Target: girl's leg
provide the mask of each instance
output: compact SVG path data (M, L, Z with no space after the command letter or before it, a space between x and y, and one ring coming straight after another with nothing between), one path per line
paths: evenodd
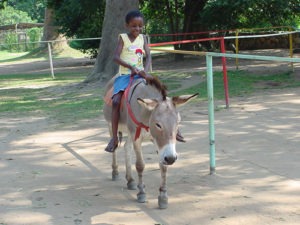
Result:
M112 116L111 120L112 124L112 138L105 149L105 151L110 152L114 152L118 145L119 140L118 139L118 125L120 113L120 105L123 93L124 92L119 92L113 96L112 103Z

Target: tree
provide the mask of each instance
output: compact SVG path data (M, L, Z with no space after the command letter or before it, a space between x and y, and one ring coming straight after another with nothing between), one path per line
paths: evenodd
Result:
M167 22L169 28L168 33L176 34L177 33L189 33L197 31L206 29L207 25L206 23L201 23L200 18L201 12L207 4L208 0L164 0L159 2L155 1L147 0L142 0L141 4L143 11L152 27L148 32L153 33L152 29L162 28L161 23ZM176 40L186 39L187 37L172 35L172 41L178 41ZM182 49L187 47L189 45L175 45L175 49ZM164 17L164 20L160 19Z
M146 27L147 34L170 33L186 33L203 31L221 29L229 29L243 27L253 27L269 25L269 20L274 24L290 24L294 25L295 23L289 21L298 21L290 17L294 15L299 15L299 0L255 0L251 1L243 0L163 0L159 1L147 0L139 0L140 7L147 20ZM104 16L105 0L48 0L55 12L55 23L60 27L59 31L68 37L74 38L97 37L101 37L102 26ZM99 48L99 40L93 41L85 41L71 42L70 45L75 48L89 53L92 57L96 56ZM171 41L185 39L195 39L208 37L208 34L197 35L173 36L168 37L164 36L156 37L151 38L152 42ZM175 49L184 49L193 50L198 47L198 44L186 44L184 45L175 45ZM9 0L9 2L18 2L18 6L22 2L44 1L42 0ZM116 1L112 4L121 4Z
M295 25L296 20L300 13L300 0L254 0L250 1L240 0L227 0L225 1L209 1L202 13L201 18L202 21L206 21L210 29L223 29L242 28L265 27L278 26L291 25Z
M183 21L182 32L180 33L190 33L200 31L207 29L207 25L206 23L199 20L200 16L200 12L202 12L204 8L208 1L209 0L186 0L184 4L183 13ZM180 45L174 45L175 49L192 50L194 50L195 43L190 43L192 44ZM183 55L176 55L176 59L179 60L183 58ZM187 39L190 37L186 35L185 35L180 38L182 39ZM197 38L202 37L204 38L207 37L202 35Z
M52 47L55 51L60 51L66 44L67 43L62 40L65 39L59 32L59 27L55 25L54 18L55 12L53 7L52 6L48 1L46 6L45 13L44 26L44 30L42 40L42 41L56 41L54 42L53 42ZM45 43L41 44L42 49L47 47L47 45L48 44Z
M27 13L31 18L31 19L36 21L40 23L42 23L44 19L45 0L8 0L7 3L7 5L13 7L13 8Z
M60 25L59 31L67 37L72 38L80 38L101 37L101 33L104 15L105 5L105 0L67 0L61 1L55 0L51 0L53 3L53 7L55 10L55 23ZM93 57L97 56L99 45L99 40L91 40L87 41L74 41L70 42L70 46L77 49L89 54Z
M7 0L0 0L0 9L3 9L5 6L5 2L6 4Z
M7 25L22 23L33 23L37 21L32 21L32 20L27 13L19 10L17 10L10 6L6 6L2 11L1 9L0 20L0 26Z
M141 0L141 4L143 11L147 18L150 26L147 27L148 33L187 33L214 30L222 30L227 29L276 26L291 25L295 26L299 20L300 8L300 0L254 0L250 1L244 0L165 0L159 1L145 0ZM204 38L206 34L194 36L172 36L172 41L178 40L183 39ZM195 47L193 44L176 45L174 49L179 49L190 50ZM151 39L155 42L160 40L156 37ZM166 30L165 24L168 24L168 29ZM166 39L163 41L171 41ZM161 18L165 18L163 21Z
M149 0L142 0L141 3L143 10L151 25L151 27L148 31L149 33L153 33L152 29L156 30L156 28L160 29L162 27L161 24L163 22L167 24L169 28L167 33L176 34L180 33L181 34L191 33L200 31L207 30L207 23L200 20L201 16L201 13L207 4L208 0L164 0L160 2L153 1ZM167 39L163 41L177 41L189 39L196 39L203 38L207 37L207 33L195 36L187 35L172 35L171 39ZM183 45L177 44L174 45L174 49L179 50L194 50L198 47L198 43L192 43ZM182 60L185 55L179 54L175 54L175 60ZM158 37L151 39L155 42L159 41ZM166 18L162 21L161 18Z
M127 13L131 10L138 9L138 0L106 0L105 14L104 19L102 31L102 39L100 44L99 51L93 71L89 74L85 82L90 82L100 80L106 80L108 79L117 73L118 67L113 61L113 56L117 43L118 34L125 32L125 17Z

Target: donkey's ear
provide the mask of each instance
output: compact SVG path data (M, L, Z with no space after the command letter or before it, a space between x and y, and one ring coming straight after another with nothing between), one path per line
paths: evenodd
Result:
M172 101L174 105L178 106L183 105L189 101L197 97L198 95L198 93L191 95L186 95L176 96L172 97Z
M137 98L138 103L142 106L151 111L157 106L158 102L156 99L145 99Z

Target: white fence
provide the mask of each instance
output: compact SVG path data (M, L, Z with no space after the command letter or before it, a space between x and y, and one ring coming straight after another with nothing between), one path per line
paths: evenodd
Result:
M72 39L67 39L57 40L47 41L29 42L25 43L28 44L39 44L42 46L43 44L47 45L48 54L49 58L49 62L50 72L53 79L55 78L54 68L53 64L53 60L52 45L55 43L62 42L66 42L68 43L72 41L84 41L99 40L99 46L100 44L101 37L97 37L95 38L90 38ZM10 45L20 45L20 43L10 43ZM0 44L0 46L6 45L4 44Z

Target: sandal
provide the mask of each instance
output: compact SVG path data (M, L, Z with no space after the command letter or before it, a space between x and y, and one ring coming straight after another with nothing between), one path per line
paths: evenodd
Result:
M113 153L116 149L118 147L118 143L119 142L115 143L115 139L113 138L112 138L105 149L106 153L107 152Z
M178 129L176 136L176 140L180 142L186 142L184 138L181 134L179 130Z

